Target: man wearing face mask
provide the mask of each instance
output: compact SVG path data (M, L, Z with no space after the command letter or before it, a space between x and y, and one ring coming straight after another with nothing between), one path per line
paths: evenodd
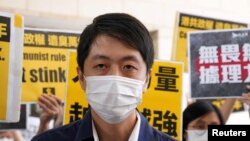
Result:
M154 59L154 54L152 40L148 31L144 25L137 19L127 14L121 13L110 13L96 17L91 24L86 27L81 35L79 45L77 51L78 72L80 84L87 96L87 100L90 105L90 109L83 119L70 124L44 133L33 138L32 141L118 141L173 141L174 139L150 126L147 121L135 108L142 102L142 96L146 89L149 82L151 69Z

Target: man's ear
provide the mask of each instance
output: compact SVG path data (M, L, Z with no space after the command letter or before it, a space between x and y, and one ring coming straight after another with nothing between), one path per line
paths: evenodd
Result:
M85 90L86 86L86 81L85 81L83 73L80 67L78 65L77 70L78 78L82 89Z
M145 83L143 91L144 94L150 86L151 76L151 70L147 73Z

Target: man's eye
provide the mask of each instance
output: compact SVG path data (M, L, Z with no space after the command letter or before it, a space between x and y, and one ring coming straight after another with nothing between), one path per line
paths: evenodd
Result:
M137 70L137 68L131 65L126 65L122 68L125 70Z
M93 68L99 69L103 69L107 68L105 64L99 64L97 65Z

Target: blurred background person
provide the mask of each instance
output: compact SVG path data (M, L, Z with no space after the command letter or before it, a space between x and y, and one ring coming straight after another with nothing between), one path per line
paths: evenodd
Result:
M11 130L7 131L0 131L0 141L25 141L20 131L16 130Z
M233 110L233 107L237 99L238 99L244 103L248 106L249 117L250 119L250 85L246 85L247 92L243 93L241 97L239 98L232 98L226 99L222 106L219 108L207 101L202 101L190 102L183 112L183 124L182 137L183 141L206 141L207 139L207 131L208 125L225 125L229 117Z
M192 141L207 140L207 131L208 125L221 125L225 124L223 115L222 115L221 111L217 107L213 105L209 102L203 101L196 101L198 102L194 102L187 106L183 113L183 131L182 129L183 134L182 135L183 141Z

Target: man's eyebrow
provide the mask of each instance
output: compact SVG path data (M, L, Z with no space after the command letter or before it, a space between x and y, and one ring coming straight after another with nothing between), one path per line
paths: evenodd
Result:
M125 61L129 60L132 61L139 62L138 58L136 56L132 55L129 55L124 57L120 60Z
M104 55L96 54L98 55L93 56L94 61L95 60L99 59L110 60L110 58L108 56Z
M122 61L129 61L127 60L132 61L139 62L138 58L136 56L132 55L128 55L123 57L119 60ZM107 60L111 60L111 58L105 55L99 54L96 55L92 57L94 58L92 59L96 60L100 59Z

